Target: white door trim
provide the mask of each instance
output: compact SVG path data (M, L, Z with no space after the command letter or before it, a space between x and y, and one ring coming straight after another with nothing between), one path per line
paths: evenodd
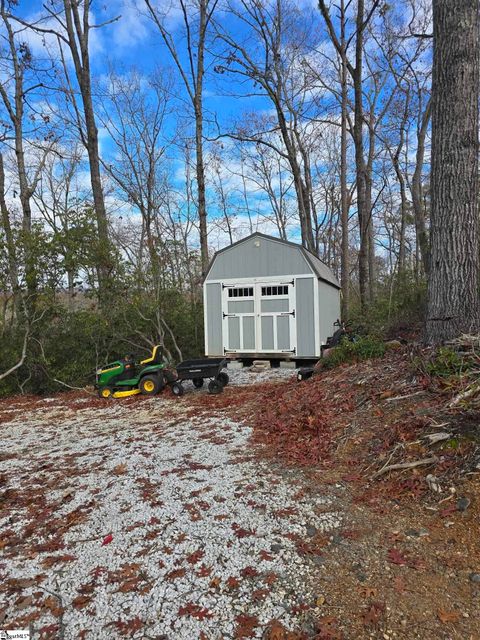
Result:
M283 300L287 296L270 296L262 297L261 292L262 285L288 285L289 313L296 312L295 276L271 276L262 278L249 278L213 280L208 280L209 284L222 284L222 302L221 306L222 318L223 349L227 352L234 353L270 353L287 354L296 352L297 344L296 315L292 315L289 319L289 329L290 349L261 349L262 329L261 324L263 316L271 316L275 318L273 324L274 340L273 345L277 345L278 334L276 318L288 312L261 312L261 300ZM243 320L245 316L254 317L255 337L255 348L243 348ZM236 349L230 348L229 327L228 317L239 317L239 327L240 347ZM228 301L250 301L254 302L254 312L247 312L229 313ZM253 287L253 296L242 296L237 298L228 296L228 288L247 287Z

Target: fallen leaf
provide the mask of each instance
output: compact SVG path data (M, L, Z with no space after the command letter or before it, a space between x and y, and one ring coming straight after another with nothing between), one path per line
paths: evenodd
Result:
M444 518L452 515L458 511L456 503L452 503L444 509L439 512L440 517Z
M75 597L72 602L72 606L76 609L82 609L86 606L92 601L92 597L87 595L80 595L76 597Z
M205 552L200 549L199 549L194 552L190 554L186 557L188 563L192 564L196 564L198 562L203 558L205 554L203 553Z
M245 614L241 614L236 617L237 626L235 630L235 638L244 638L253 637L255 634L255 628L258 627L258 618L255 616L250 616Z
M226 581L227 588L231 590L236 589L240 586L240 581L236 578L232 576L228 577Z
M254 567L248 566L246 567L240 571L241 576L245 578L258 576L258 572Z
M166 574L165 579L169 580L171 581L184 576L186 573L186 569L184 568L181 568L173 570Z
M366 585L359 588L360 594L365 598L376 597L377 593L377 589L372 587L366 586Z
M252 600L256 602L261 601L265 599L269 593L269 589L257 589L252 592Z
M264 634L264 640L286 640L287 636L287 631L283 625L277 620L272 620L268 625Z
M112 473L117 476L122 475L126 473L128 468L126 463L121 463L112 469Z
M439 619L443 624L454 623L458 622L460 615L458 612L448 611L442 609L438 609L437 615Z
M363 616L363 622L365 626L376 626L380 621L385 611L385 603L381 602L372 602L367 611Z
M388 561L394 564L406 566L417 570L424 569L426 565L424 561L417 558L413 558L403 554L396 548L391 548L387 554Z
M187 616L193 617L199 620L207 619L213 617L213 615L211 611L196 604L190 602L184 606L179 608L178 615L182 617Z
M102 542L102 546L104 546L111 543L113 540L113 535L111 534L107 534L109 535L105 536Z

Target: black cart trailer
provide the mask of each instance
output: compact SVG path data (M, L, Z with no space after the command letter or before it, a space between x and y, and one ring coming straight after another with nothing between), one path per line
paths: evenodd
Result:
M226 358L209 358L207 359L200 359L183 361L176 367L177 379L171 384L171 388L174 395L181 396L184 392L182 381L187 380L191 380L196 388L202 388L205 379L210 379L208 386L209 393L217 394L222 392L224 387L228 384L229 380L227 373L221 370L226 366L227 362Z

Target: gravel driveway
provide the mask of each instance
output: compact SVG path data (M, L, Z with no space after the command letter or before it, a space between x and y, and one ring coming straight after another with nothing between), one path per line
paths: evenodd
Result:
M101 403L83 398L33 401L27 410L21 402L0 428L0 455L2 474L0 566L1 580L0 628L31 628L33 638L102 639L133 637L182 640L262 637L267 624L276 618L292 630L308 623L306 611L316 599L315 577L321 569L320 541L341 523L334 502L307 487L303 476L252 456L249 425L234 423L222 411L194 414L188 396L175 400L168 393L151 399L139 398ZM255 382L256 375L239 372L232 382Z

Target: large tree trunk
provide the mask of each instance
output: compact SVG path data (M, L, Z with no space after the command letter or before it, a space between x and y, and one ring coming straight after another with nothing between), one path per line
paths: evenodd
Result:
M480 317L478 283L479 255L478 162L479 38L479 0L433 0L434 50L432 85L432 166L431 183L432 201L431 224L431 254L425 342L438 344L463 332L478 332Z

